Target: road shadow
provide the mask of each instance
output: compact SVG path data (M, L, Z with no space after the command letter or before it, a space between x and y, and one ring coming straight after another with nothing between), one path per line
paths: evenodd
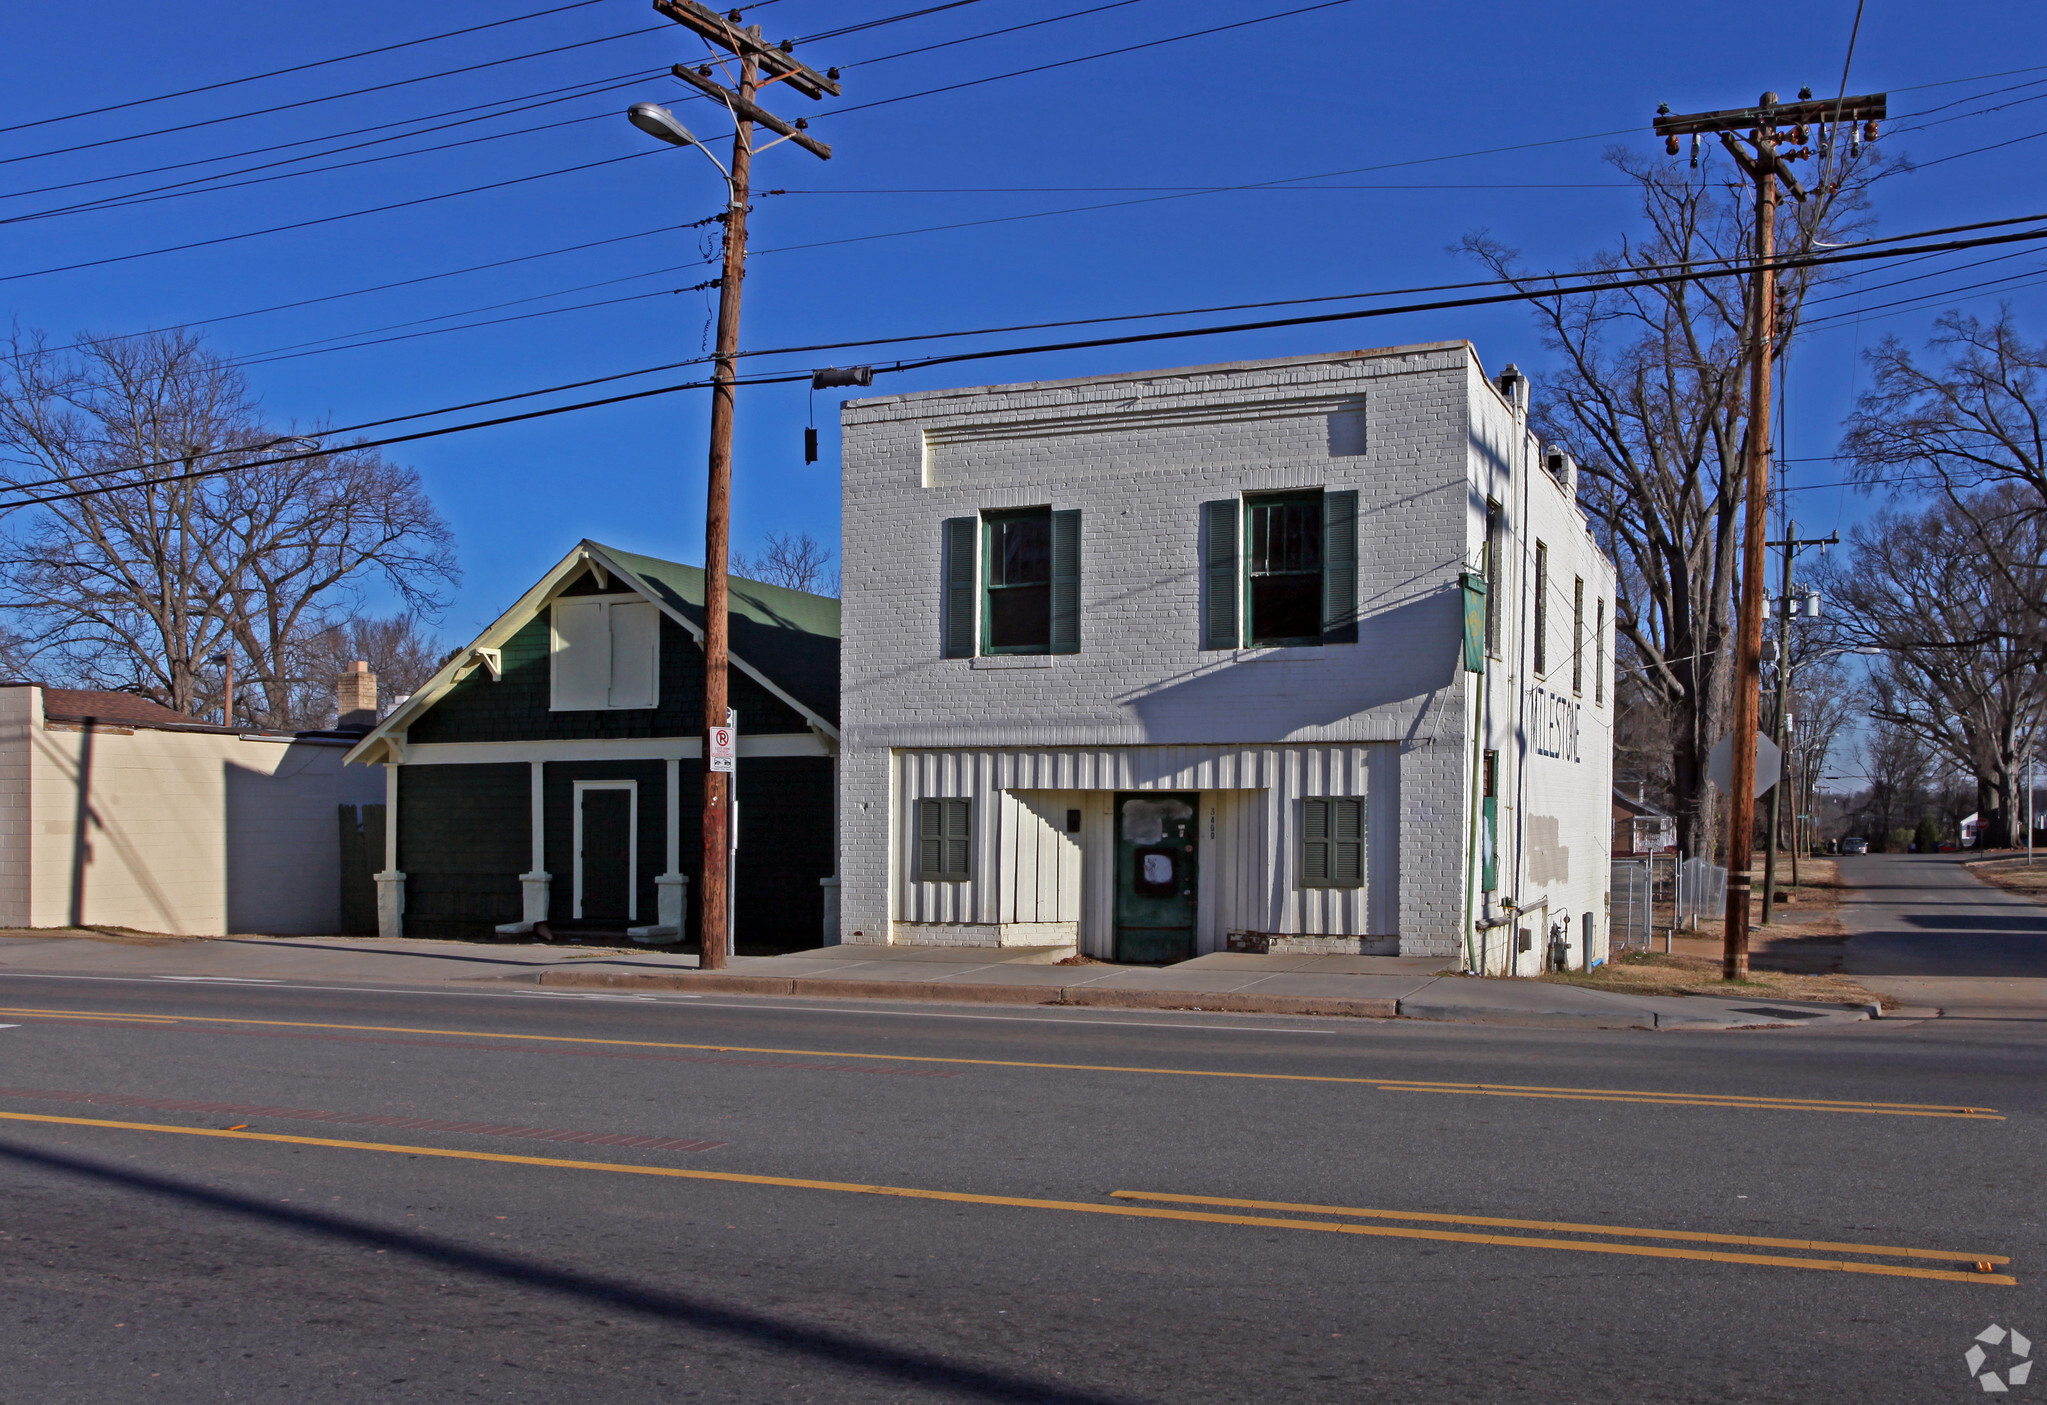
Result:
M413 1232L396 1231L321 1211L270 1203L169 1177L53 1152L0 1144L0 1157L20 1165L79 1176L130 1191L352 1245L383 1250L479 1278L570 1297L677 1326L682 1326L898 1383L938 1389L963 1399L997 1402L1047 1402L1051 1405L1123 1405L1124 1398L1077 1389L1065 1383L961 1364L846 1334L802 1325L762 1313L473 1248Z

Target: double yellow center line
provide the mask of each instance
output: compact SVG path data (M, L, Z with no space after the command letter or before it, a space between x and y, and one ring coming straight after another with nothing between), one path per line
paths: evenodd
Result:
M1397 1220L1415 1224L1471 1226L1803 1250L1807 1253L1930 1259L1988 1266L2010 1262L2001 1256L1855 1244L1236 1199L1135 1191L1112 1191L1109 1204L660 1166L600 1162L411 1145L38 1114L0 1112L3 1121L256 1142L592 1172L1138 1219L1161 1220L1502 1247L1543 1249L2011 1286L2018 1280L2006 1274L1961 1267L1946 1269L1790 1254L1743 1253L1661 1244L1645 1245L1352 1222L1351 1218ZM1152 1201L1214 1209L1166 1208L1131 1201ZM1281 1214L1227 1213L1244 1210L1275 1211ZM1340 1219L1295 1217L1332 1214Z
M240 1026L501 1041L546 1045L582 1045L918 1064L1357 1086L1382 1091L1726 1108L1740 1110L1815 1112L2005 1121L1995 1109L1961 1105L1900 1103L1638 1090L1431 1081L1396 1078L1254 1072L835 1051L497 1032L199 1016L180 1016L24 1008L0 1010L2 1016L95 1022L126 1021L155 1025Z

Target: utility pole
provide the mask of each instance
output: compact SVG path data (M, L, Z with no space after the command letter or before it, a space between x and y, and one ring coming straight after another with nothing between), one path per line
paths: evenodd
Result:
M753 130L757 124L827 160L832 149L803 134L804 121L787 122L757 105L756 96L766 86L780 81L812 100L840 94L836 69L821 75L791 57L792 44L768 45L758 25L742 29L738 9L723 16L694 0L654 0L654 9L738 60L737 88L728 88L710 78L711 66L674 65L672 74L722 106L736 123L730 171L730 200L723 218L723 260L712 386L705 561L704 796L700 896L701 969L723 969L730 949L728 890L730 855L728 772L710 770L710 729L727 720L729 623L727 593L731 465L742 284L744 278Z
M1750 400L1745 452L1746 494L1743 563L1737 633L1731 786L1728 827L1728 877L1723 950L1723 979L1746 980L1755 810L1756 738L1760 711L1760 663L1770 438L1771 365L1776 323L1776 268L1773 261L1778 179L1802 202L1806 195L1778 148L1779 123L1793 124L1794 142L1808 125L1850 119L1871 124L1887 114L1885 95L1814 101L1805 93L1796 103L1780 104L1774 92L1764 92L1756 107L1685 115L1660 113L1653 126L1675 155L1680 134L1715 133L1756 187L1754 277L1748 306ZM1751 149L1744 149L1735 134L1745 128Z
M1766 544L1782 549L1776 690L1772 735L1784 758L1779 783L1771 789L1765 860L1764 889L1760 925L1769 926L1773 913L1777 856L1785 791L1790 788L1792 800L1792 838L1794 885L1796 881L1798 834L1798 790L1792 783L1788 704L1792 664L1791 651L1796 600L1793 577L1796 552L1803 546L1839 544L1837 532L1824 539L1799 539L1795 522L1787 520L1785 540Z

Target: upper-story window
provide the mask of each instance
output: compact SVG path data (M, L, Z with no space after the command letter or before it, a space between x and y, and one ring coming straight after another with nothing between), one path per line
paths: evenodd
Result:
M1548 671L1548 549L1546 543L1538 541L1535 546L1535 571L1532 632L1533 672L1538 679L1544 677Z
M1014 512L984 514L985 616L983 626L983 650L989 654L1049 652L1051 639L1052 581L1051 509L1047 507Z
M1244 510L1247 527L1246 638L1250 645L1320 644L1322 629L1323 561L1323 493L1308 493L1247 497Z
M1041 507L990 512L943 522L941 634L944 656L1077 653L1080 643L1080 513Z
M1206 650L1357 642L1357 493L1317 489L1252 495L1203 504L1202 543L1204 577L1201 633Z
M658 705L659 655L659 611L656 605L635 595L610 597L568 597L553 601L550 636L551 710L650 709Z

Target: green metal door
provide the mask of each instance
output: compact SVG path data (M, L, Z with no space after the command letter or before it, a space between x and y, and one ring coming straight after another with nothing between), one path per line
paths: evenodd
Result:
M1197 832L1198 794L1124 794L1116 797L1117 870L1115 960L1123 962L1160 963L1189 959L1195 954L1195 923L1197 907Z

